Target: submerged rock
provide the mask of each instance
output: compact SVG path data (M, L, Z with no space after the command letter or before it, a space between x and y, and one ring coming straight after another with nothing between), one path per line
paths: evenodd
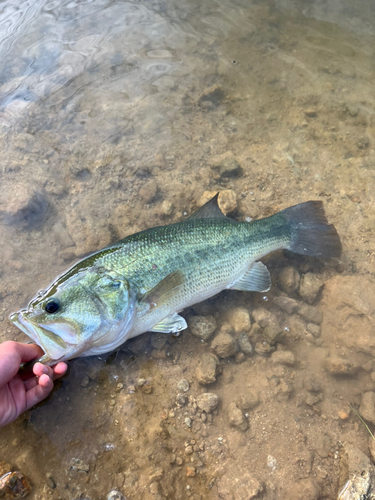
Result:
M375 424L375 393L371 391L369 391L362 394L361 405L360 404L359 412L364 419L373 424Z
M245 354L249 355L253 353L253 348L246 333L242 333L239 337L238 340L238 344L241 351Z
M291 266L287 266L280 273L278 277L278 282L279 286L283 291L289 295L294 294L298 290L300 283L300 275L297 269Z
M0 211L3 215L5 223L11 225L22 225L29 229L43 220L47 213L49 203L44 193L37 187L27 184L15 184L11 189L7 189L2 185L2 193L0 196Z
M271 359L275 364L277 364L289 366L293 366L295 363L295 358L294 354L290 351L277 351L272 354Z
M339 481L340 487L338 495L338 500L375 500L375 469L369 458L357 448L348 442L345 442L340 452L340 476Z
M235 354L237 350L237 346L236 341L229 333L220 332L214 339L211 343L211 347L214 351L219 357L224 358L231 356Z
M8 472L0 477L0 498L4 498L6 500L14 500L26 497L30 493L32 488L30 483L24 474L18 471Z
M336 356L326 359L326 367L329 372L334 375L352 375L357 373L360 367L355 361L347 360Z
M208 340L216 329L216 319L212 316L193 316L188 320L188 324L191 332L194 336L198 337L204 340Z
M213 393L203 393L196 398L196 403L198 408L206 413L211 413L217 406L219 402L219 399L217 395Z
M304 300L310 304L312 304L317 298L324 285L323 281L313 273L309 272L302 276L299 289L299 294Z
M239 429L243 431L245 431L248 427L248 423L246 419L241 410L237 407L236 403L233 402L229 404L228 409L228 413L230 425Z
M207 385L212 383L216 381L217 369L219 361L217 357L214 354L208 353L202 355L201 360L195 372L196 377L199 383L203 385Z
M120 491L116 490L113 490L107 495L106 500L127 500L127 496L126 498Z
M243 307L235 307L237 308L230 309L227 314L227 318L235 333L241 333L250 331L251 325L250 315L247 309Z

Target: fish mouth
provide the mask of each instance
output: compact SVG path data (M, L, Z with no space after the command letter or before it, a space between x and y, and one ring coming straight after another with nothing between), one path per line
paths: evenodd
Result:
M21 310L21 311L14 313L9 317L10 321L14 324L37 344L42 348L45 353L43 357L43 361L46 364L54 364L67 357L67 352L69 352L71 347L58 335L49 329L36 324L27 316L28 310Z

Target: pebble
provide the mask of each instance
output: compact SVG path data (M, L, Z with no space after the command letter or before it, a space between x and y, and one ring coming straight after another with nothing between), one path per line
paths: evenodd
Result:
M341 410L338 410L338 415L341 420L347 420L349 418L350 414L351 413L343 409L339 409Z
M321 311L316 307L306 304L302 302L299 302L298 305L297 313L309 322L314 323L319 325L321 324L323 319L323 315Z
M24 474L18 471L8 472L0 477L0 497L5 499L14 500L21 498L23 498L29 494L32 488L31 484Z
M181 379L177 384L177 389L181 392L186 392L188 391L190 387L189 382L185 379Z
M270 345L268 342L264 341L260 342L257 342L254 349L256 353L262 356L269 356L274 350L275 352L275 347Z
M334 375L352 375L357 373L360 367L359 364L354 361L350 361L339 357L334 356L327 359L326 362L326 367L329 372Z
M265 309L262 308L258 308L253 310L252 314L255 321L258 324L263 328L263 332L262 332L269 344L273 345L277 341L279 337L283 332L278 322L276 315Z
M279 296L274 298L273 302L280 308L289 314L293 314L297 311L298 305L298 301L286 296Z
M235 210L237 206L236 195L235 191L229 190L219 191L218 204L220 209L225 215ZM216 195L218 191L205 191L203 195L197 204L201 207Z
M312 392L320 392L321 390L321 386L317 380L316 379L314 375L310 375L312 376L307 376L304 381L304 386L307 391Z
M289 366L293 366L295 363L295 358L294 354L290 351L277 351L272 354L271 359L275 364L277 364Z
M49 488L54 489L56 488L56 485L51 472L47 473L46 474L46 483Z
M196 398L196 403L198 408L208 414L212 412L218 405L219 401L219 399L217 395L213 393L203 393Z
M173 207L171 202L167 200L164 200L161 207L162 211L165 215L171 215L172 211L173 211Z
M268 455L267 460L267 466L271 471L275 471L277 467L277 462L276 458L271 455Z
M222 179L225 178L235 178L239 177L243 175L243 170L239 163L232 157L227 157L222 160L219 167L220 171L220 176Z
M187 466L186 469L186 473L187 477L194 477L196 475L196 471L195 467L191 466Z
M86 464L80 459L73 457L70 461L70 465L69 470L74 471L76 471L88 473L90 469L90 468L89 464Z
M289 295L293 294L298 290L300 283L300 275L298 271L295 267L289 266L283 269L280 273L278 277L278 284L281 289L282 290Z
M203 385L207 385L215 382L216 380L217 371L219 360L214 354L208 353L202 355L200 362L197 368L196 367L195 375L199 383Z
M236 341L230 334L221 332L213 339L211 343L211 347L218 356L222 358L226 358L231 356L235 354L237 350L237 345Z
M243 362L246 358L244 353L242 352L237 352L235 355L235 362L239 364Z
M313 323L308 323L306 327L307 331L308 332L314 336L316 338L320 338L321 334L321 330L320 326Z
M306 108L303 110L304 114L310 118L313 118L317 116L317 112L316 108L312 107L308 108Z
M187 416L184 420L186 426L189 428L192 426L192 420L188 417Z
M323 281L317 276L313 273L309 272L302 276L299 289L299 294L304 300L310 304L314 303L318 297L318 296L324 285Z
M363 418L367 421L373 423L371 424L375 424L375 393L371 391L369 391L362 394L361 404L360 405L359 412Z
M253 348L249 340L247 333L243 332L245 333L240 334L239 338L238 339L238 345L241 351L245 354L249 355L253 353Z
M176 402L178 406L182 407L186 405L188 400L188 398L186 394L180 393L178 394L177 395Z
M198 337L206 341L212 336L217 327L215 318L212 316L193 316L188 320L188 324L191 332L194 336Z
M190 455L192 454L194 450L193 451L193 446L191 445L187 445L189 446L186 446L184 451L186 455Z
M235 333L240 334L244 332L249 332L251 328L251 322L250 315L247 309L243 307L235 307L237 308L230 309L227 314L227 319L230 324L235 332Z
M238 397L235 402L238 408L239 408L243 411L246 411L254 409L259 403L260 402L258 392L250 389L243 394L239 396Z
M340 484L343 485L338 495L338 500L348 500L371 499L374 497L373 492L373 488L375 477L375 469L369 458L359 449L347 442L344 442L340 452Z
M87 387L89 384L89 378L86 374L86 377L85 375L81 381L80 385L83 387Z
M116 490L113 490L107 495L106 500L127 500L127 496L126 498L120 491Z
M306 333L306 322L299 316L295 314L288 318L289 336L295 339L301 339L305 337Z
M248 428L248 422L242 412L237 406L235 402L233 402L229 404L228 409L229 421L231 426L234 427L238 428L239 430L244 431Z
M152 179L148 181L140 188L139 193L140 197L147 203L151 203L155 197L158 190L158 186L156 181Z
M4 221L6 224L25 225L29 228L34 225L42 221L47 213L48 206L48 202L44 194L36 187L29 184L17 184L12 186L12 189L2 189L3 193L0 199L0 211L4 216Z

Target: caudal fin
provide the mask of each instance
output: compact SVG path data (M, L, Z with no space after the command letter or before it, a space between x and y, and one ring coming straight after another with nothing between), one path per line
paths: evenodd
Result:
M281 212L290 224L292 229L291 240L289 250L295 253L322 258L340 257L342 249L340 238L334 226L329 224L325 215L322 201L309 201L291 207L286 209Z

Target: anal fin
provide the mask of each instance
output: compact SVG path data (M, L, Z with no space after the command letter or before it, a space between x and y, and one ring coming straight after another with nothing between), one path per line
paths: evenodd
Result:
M169 333L178 333L182 330L187 328L187 324L185 319L176 313L173 314L165 318L155 325L149 330L150 332Z
M233 290L265 292L269 290L271 286L271 277L269 272L267 268L263 263L259 262L255 262L245 273L243 276L236 281L230 286L228 288Z

